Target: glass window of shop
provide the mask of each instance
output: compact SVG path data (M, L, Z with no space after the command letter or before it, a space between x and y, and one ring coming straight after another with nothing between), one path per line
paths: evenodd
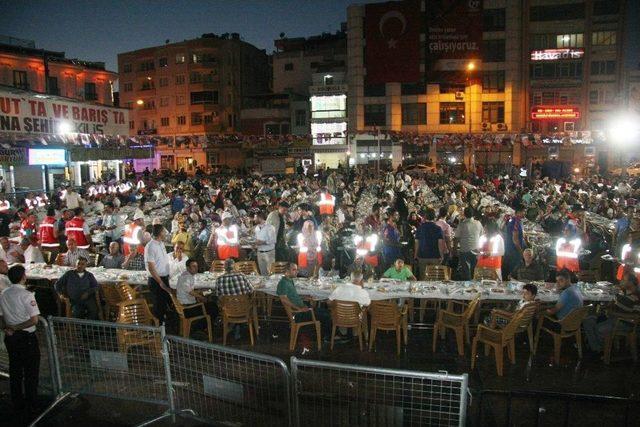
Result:
M465 124L465 102L440 102L440 124Z

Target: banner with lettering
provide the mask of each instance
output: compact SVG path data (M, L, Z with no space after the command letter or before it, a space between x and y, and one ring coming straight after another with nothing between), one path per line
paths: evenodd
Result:
M58 98L35 94L26 94L0 89L0 132L20 134L97 134L108 135L128 135L129 110L124 109L64 100Z

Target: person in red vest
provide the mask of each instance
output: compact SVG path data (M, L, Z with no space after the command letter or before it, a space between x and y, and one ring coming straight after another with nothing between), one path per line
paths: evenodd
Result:
M144 230L144 214L140 212L134 213L133 222L126 226L123 233L123 252L125 256L129 256L131 249L131 245L135 246L139 254L144 254L144 247L141 243Z
M23 238L29 238L33 235L36 235L36 214L30 213L21 221L20 228L20 236Z
M502 257L505 251L503 238L498 232L496 224L493 222L489 222L485 228L485 234L482 235L479 240L479 254L476 266L476 268L480 267L492 269L496 271L498 279L502 279L501 271L502 267Z
M379 265L378 258L376 252L378 241L378 235L375 233L369 232L364 235L356 234L353 237L356 248L356 254L364 259L364 263L365 262L375 268Z
M621 256L619 260L620 264L617 271L616 278L619 281L621 281L624 275L625 271L629 271L637 277L640 282L640 252L635 252L631 244L627 243L622 246Z
M319 208L320 212L320 215L333 215L334 211L335 201L335 197L331 195L325 187L320 193L320 199L318 203Z
M74 215L65 225L65 234L68 239L73 237L79 249L89 249L92 245L92 241L89 229L83 217L83 209L79 207L74 210Z
M217 249L218 259L223 260L230 258L239 258L239 234L237 225L231 223L233 216L228 212L224 212L222 215L222 225L216 229L217 243Z
M60 244L58 238L58 229L56 223L57 221L55 217L55 208L51 207L47 209L46 215L39 226L38 233L38 237L42 250L49 253L49 259L55 259L59 250Z
M312 277L316 272L316 267L322 266L322 233L318 230L314 230L314 223L308 219L303 225L301 232L297 235L298 255L298 263L300 275L304 277Z

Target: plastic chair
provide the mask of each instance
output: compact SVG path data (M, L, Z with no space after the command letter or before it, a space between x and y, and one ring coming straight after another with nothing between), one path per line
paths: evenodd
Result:
M317 340L318 350L321 350L321 331L320 322L316 319L314 311L310 309L312 320L301 322L296 322L294 315L304 311L294 309L288 300L285 300L286 296L280 296L280 300L284 308L290 323L290 339L289 350L293 351L296 347L298 335L301 328L305 326L315 326Z
M249 295L230 295L220 297L219 301L220 309L222 314L223 330L223 345L226 345L228 332L230 331L229 326L231 324L239 324L246 323L248 326L251 345L254 346L254 323L252 305Z
M118 291L117 286L110 283L99 283L99 293L104 301L105 309L103 312L105 314L105 318L103 320L111 321L115 320L118 314L119 308L118 304L124 300Z
M531 353L534 354L534 343L533 320L539 308L537 301L524 306L522 309L517 312L508 312L496 309L492 310L491 315L490 327L493 329L497 329L497 320L502 319L509 321L517 313L522 312L523 316L523 320L518 329L516 329L515 334L526 332Z
M447 329L451 329L455 332L458 352L460 356L464 356L464 342L466 337L467 343L470 343L470 338L469 323L477 308L481 297L479 295L467 304L457 301L451 301L452 304L456 304L466 306L465 310L461 313L455 313L449 310L439 310L437 320L434 325L432 350L435 353L438 336L439 333L442 339L445 337L445 333Z
M365 314L365 309L361 308L357 302L335 300L328 303L331 312L332 322L331 349L333 351L335 334L338 327L349 328L353 328L358 337L360 351L363 351L363 335L366 336L367 326Z
M224 261L222 260L213 260L211 264L211 272L218 273L224 273Z
M234 264L234 267L235 271L240 272L246 275L256 274L257 275L259 274L257 265L256 265L255 261L239 261Z
M119 304L119 311L116 323L134 325L159 326L159 321L152 315L146 302L144 299L134 299L136 300L124 301ZM121 329L117 330L118 347L120 352L126 354L129 348L136 346L150 345L154 350L158 358L161 353L161 342L160 335L145 331Z
M269 274L284 274L287 270L289 266L289 262L278 261L271 264L269 268Z
M492 280L499 281L498 275L495 269L484 267L475 267L473 279L476 280Z
M638 359L637 349L638 331L640 327L640 315L628 314L617 315L613 330L605 337L604 352L604 361L606 365L610 365L612 349L615 340L618 338L624 339L631 353L631 357L635 363Z
M401 308L393 301L373 301L368 310L371 316L371 325L369 343L370 352L374 347L377 330L396 331L397 355L400 355L402 337L406 346L408 339L408 332L407 309L406 305Z
M450 280L451 276L451 269L449 266L439 265L426 265L423 277L424 281L439 281ZM418 310L419 310L419 323L423 322L425 312L430 309L436 311L437 311L440 300L421 298ZM409 299L408 308L411 321L414 319L414 303L413 299Z
M208 341L212 343L212 325L210 316L206 312L205 307L203 303L198 303L185 306L178 300L176 295L170 293L171 298L179 318L180 322L181 337L189 338L193 323L199 320L205 320L207 325ZM193 316L187 317L185 314L185 309L191 310L196 308L200 308L200 313Z
M582 343L581 326L582 322L586 317L592 306L585 306L574 310L561 320L556 319L548 315L545 315L539 318L534 347L534 354L537 350L540 336L540 331L542 330L551 335L554 341L554 362L557 366L560 360L560 356L562 339L575 337L579 358L582 359ZM560 326L560 333L543 326L544 320L548 320L557 324Z

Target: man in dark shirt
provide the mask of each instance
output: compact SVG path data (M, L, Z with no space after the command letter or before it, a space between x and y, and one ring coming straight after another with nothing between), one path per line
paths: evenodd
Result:
M442 263L445 250L444 236L441 228L434 222L435 218L435 211L431 208L427 208L424 215L425 220L418 228L415 235L414 258L418 260L418 277L422 279L427 265L438 265Z
M536 281L544 281L547 275L543 266L538 262L534 260L532 249L528 248L523 251L524 263L519 265L516 269L512 271L511 276L514 279L525 282Z
M83 257L79 257L76 264L76 269L67 271L63 276L59 278L55 285L55 290L69 298L71 304L72 312L74 318L84 318L97 320L98 316L97 306L95 296L98 288L98 284L93 274L86 271L87 259Z

